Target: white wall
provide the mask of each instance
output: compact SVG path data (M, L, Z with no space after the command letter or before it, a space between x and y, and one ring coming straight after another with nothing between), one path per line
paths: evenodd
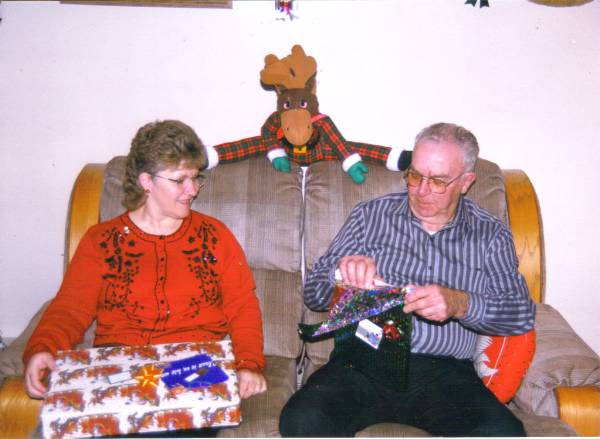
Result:
M64 5L54 2L1 2L0 37L0 328L6 338L18 335L42 301L54 296L61 280L66 207L74 179L86 162L103 162L126 151L136 128L153 119L178 118L192 125L207 144L213 144L257 134L264 119L275 108L275 95L259 87L259 75L265 54L287 55L292 45L299 42L318 62L318 92L322 111L331 115L347 139L410 147L416 131L439 120L459 122L472 130L479 138L483 156L506 168L523 168L536 186L543 215L547 266L546 301L560 309L588 344L600 353L597 321L600 305L599 237L595 229L599 214L600 180L597 173L600 163L600 1L574 8L551 8L519 0L491 0L489 9L472 8L462 0L344 1L300 1L297 21L277 21L273 1L235 2L232 10Z

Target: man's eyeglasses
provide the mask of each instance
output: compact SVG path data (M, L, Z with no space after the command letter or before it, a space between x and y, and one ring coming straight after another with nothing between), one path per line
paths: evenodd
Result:
M205 175L201 174L191 177L187 176L181 177L176 179L162 176L157 174L150 174L154 177L160 178L175 183L179 187L183 187L185 183L189 180L194 186L198 188L202 188L205 184L206 179Z
M408 169L405 173L404 177L406 181L407 186L414 187L419 187L424 179L428 184L429 189L434 193L438 194L442 194L446 192L448 186L465 174L461 174L454 178L448 181L441 178L435 177L428 177L424 176L413 169Z

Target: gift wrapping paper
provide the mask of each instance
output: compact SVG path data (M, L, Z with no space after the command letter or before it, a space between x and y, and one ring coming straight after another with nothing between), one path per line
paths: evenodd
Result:
M59 351L56 356L57 370L50 373L48 390L41 409L42 432L45 439L99 436L171 430L238 425L241 421L240 400L231 344L229 340L210 342L180 343L139 346L121 346Z

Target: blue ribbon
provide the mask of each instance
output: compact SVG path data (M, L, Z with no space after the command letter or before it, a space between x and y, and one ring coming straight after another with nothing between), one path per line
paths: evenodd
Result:
M180 385L189 388L196 388L216 384L228 380L228 375L213 361L209 355L203 354L171 362L169 366L163 369L161 379L169 389Z

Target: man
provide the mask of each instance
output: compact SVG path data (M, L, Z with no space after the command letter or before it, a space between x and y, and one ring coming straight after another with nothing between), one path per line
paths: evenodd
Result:
M479 149L476 138L467 129L451 124L441 123L425 128L416 138L411 165L406 173L407 192L389 194L357 205L327 251L316 263L306 282L305 302L311 309L325 310L331 306L335 270L339 269L344 283L361 288L373 288L375 280L382 279L393 285L407 286L409 291L405 299L404 312L413 313L411 347L406 388L395 387L387 377L371 378L348 363L348 355L332 355L328 363L312 375L303 388L294 395L283 409L280 420L280 430L283 436L351 436L370 425L381 422L396 422L415 426L435 436L521 436L525 434L521 422L482 384L471 363L478 334L505 335L521 334L534 328L534 308L524 279L517 271L518 264L510 230L500 221L463 196L476 179L474 168Z

